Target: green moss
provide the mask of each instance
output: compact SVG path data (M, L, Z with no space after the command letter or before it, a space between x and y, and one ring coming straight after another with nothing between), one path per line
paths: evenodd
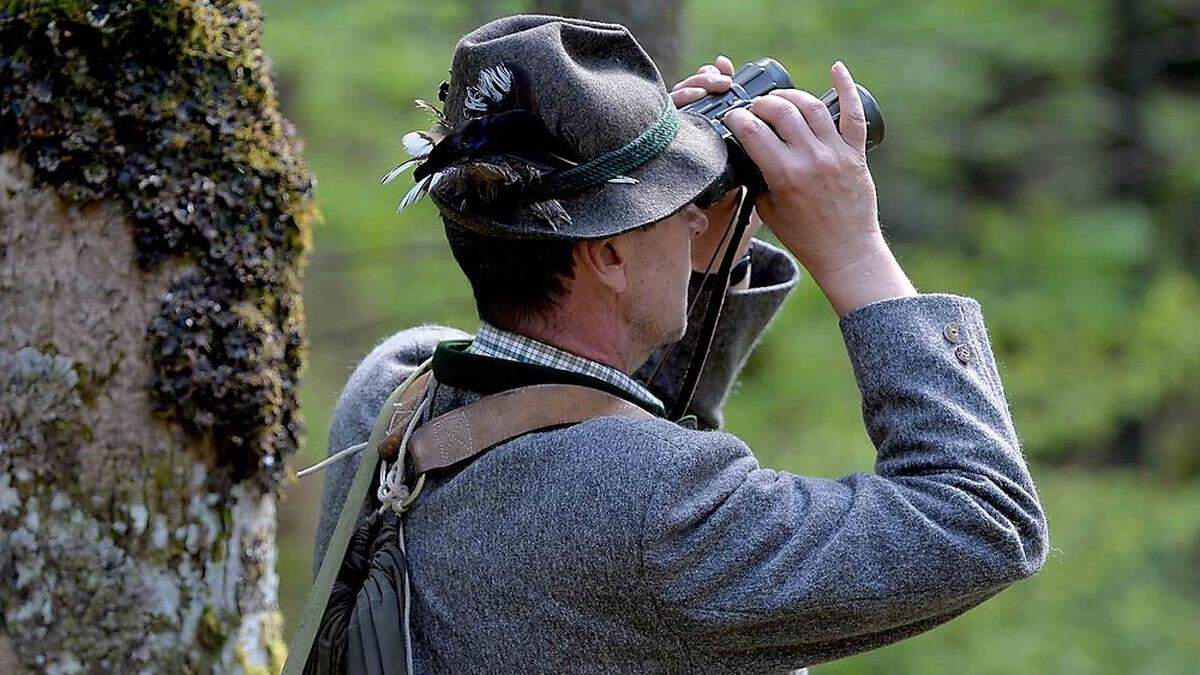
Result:
M211 439L219 466L232 481L254 480L271 489L283 478L284 457L295 449L300 432L296 381L304 361L303 316L298 276L317 215L312 197L314 181L300 159L293 129L279 113L259 40L261 16L256 4L247 1L179 0L145 3L7 0L0 15L0 150L16 150L35 171L38 179L74 201L111 200L122 205L133 223L140 266L149 272L168 264L181 267L148 329L147 345L155 371L151 387L161 412L194 433Z
M275 612L264 617L259 623L259 639L264 646L267 653L268 662L264 664L252 662L244 647L240 645L235 647L235 656L238 664L247 675L276 675L282 671L287 655L287 648L283 636L283 618L281 613Z
M197 641L203 648L214 651L223 647L228 637L224 628L225 624L212 607L206 607L202 613L198 628Z
M288 651L284 635L284 620L281 612L276 612L263 619L260 632L268 654L270 673L280 673L285 665Z
M210 558L211 562L218 564L224 562L227 554L227 537L219 537L214 541Z
M235 648L235 653L238 665L246 675L271 675L267 667L260 664L252 663L243 647L239 646Z

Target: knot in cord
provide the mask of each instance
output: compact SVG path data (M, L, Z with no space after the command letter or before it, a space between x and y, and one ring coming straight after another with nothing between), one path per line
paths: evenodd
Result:
M387 460L381 460L379 468L379 484L376 495L381 504L380 509L391 508L398 516L410 507L412 493L410 489L404 482L404 464L405 454L409 440L420 419L428 407L431 398L427 394L409 420L400 444L396 461L389 466Z

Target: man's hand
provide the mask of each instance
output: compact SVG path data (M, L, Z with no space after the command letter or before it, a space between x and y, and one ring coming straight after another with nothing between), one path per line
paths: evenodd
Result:
M756 100L749 110L730 110L724 120L763 174L770 191L758 198L756 208L781 241L813 275L840 317L873 301L917 294L884 241L879 225L875 187L865 159L866 125L862 103L849 71L840 61L832 67L832 78L841 102L840 134L827 108L814 94L793 89L777 90Z
M709 223L709 227L692 241L693 270L704 273L713 259L719 262L719 254L726 249L720 245L733 218L743 190L739 189L730 192L721 201L704 211ZM719 55L712 64L703 65L691 76L674 85L670 95L676 107L680 108L710 94L726 92L732 85L733 63L727 56ZM749 248L751 240L761 226L762 222L756 215L751 220L739 245L737 258L742 257ZM715 272L717 263L715 261L710 272Z

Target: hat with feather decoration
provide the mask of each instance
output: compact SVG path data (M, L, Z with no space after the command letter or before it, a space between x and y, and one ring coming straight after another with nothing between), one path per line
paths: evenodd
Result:
M416 104L434 117L432 129L407 133L402 141L411 158L388 173L382 181L388 183L411 168L415 183L400 203L401 210L428 193L444 216L459 225L487 235L509 238L575 240L611 236L669 217L686 206L720 176L727 160L725 144L701 115L676 111L654 63L625 27L614 24L551 16L515 15L486 24L460 39L454 54L450 80L438 91L443 110L419 99Z

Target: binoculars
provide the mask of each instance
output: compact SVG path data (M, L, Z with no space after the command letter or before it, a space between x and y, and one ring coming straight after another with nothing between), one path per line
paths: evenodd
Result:
M742 185L761 191L766 189L761 173L734 136L723 123L723 118L731 109L748 107L753 99L779 88L792 88L793 84L785 68L775 59L764 57L744 65L734 73L732 87L726 92L707 96L685 106L680 110L698 113L704 116L726 143L729 151L729 160L725 171L712 186L696 199L695 203L703 208L715 203L731 190ZM862 102L867 128L866 150L870 151L882 142L884 135L884 125L881 111L873 96L862 85L856 85ZM840 130L840 104L836 90L831 88L820 97L831 113L833 120Z

